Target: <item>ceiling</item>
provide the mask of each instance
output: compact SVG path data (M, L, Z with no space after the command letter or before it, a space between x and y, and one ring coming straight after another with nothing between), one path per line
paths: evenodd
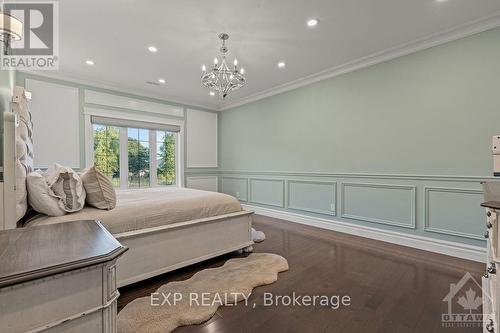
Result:
M276 86L282 90L330 75L351 65L363 64L359 59L375 62L379 56L391 56L392 51L403 53L474 32L500 25L500 0L301 0L215 0L211 1L177 0L60 0L60 70L52 75L139 94L214 109L222 109L273 93ZM200 69L202 64L210 65L220 46L217 37L218 32L226 32L231 35L228 43L230 60L235 56L246 71L247 84L223 101L218 96L212 97L200 83ZM306 21L310 18L319 18L320 24L314 28L307 28ZM163 77L167 83L159 86L149 85L145 81L156 81ZM155 45L159 51L153 54L147 50L150 45ZM279 61L286 61L286 66L283 70L276 66ZM86 59L93 59L95 66L85 64Z

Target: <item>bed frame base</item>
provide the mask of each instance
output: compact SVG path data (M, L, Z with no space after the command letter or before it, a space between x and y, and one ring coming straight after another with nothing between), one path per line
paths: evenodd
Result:
M130 249L117 261L117 286L121 287L212 258L217 256L250 247L254 244L251 239L252 211L243 211L235 213L204 219L197 220L113 235L118 241Z

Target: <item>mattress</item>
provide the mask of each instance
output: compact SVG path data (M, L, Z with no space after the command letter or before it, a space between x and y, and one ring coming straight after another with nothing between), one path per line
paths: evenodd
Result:
M79 220L98 220L113 234L143 229L222 215L242 211L241 205L237 199L225 194L191 189L168 187L154 188L130 190L117 190L117 206L112 210L102 210L87 206L79 212L67 214L59 217L50 217L43 215L36 216L27 222L25 226L31 226L65 222Z

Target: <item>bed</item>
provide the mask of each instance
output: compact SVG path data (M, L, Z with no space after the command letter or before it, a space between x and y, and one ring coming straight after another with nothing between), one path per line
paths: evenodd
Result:
M25 223L22 227L87 219L98 220L125 246L130 249L117 262L117 283L120 287L236 250L247 249L253 244L251 237L252 212L243 210L236 199L225 194L181 188L167 187L136 190L117 190L117 207L109 211L86 207L81 211L58 217L36 216ZM32 125L27 106L28 95L22 87L15 87L11 112L4 114L4 158L3 181L0 187L0 201L3 207L1 218L0 229L9 229L20 227L18 221L24 217L27 208L26 183L26 174L33 170Z

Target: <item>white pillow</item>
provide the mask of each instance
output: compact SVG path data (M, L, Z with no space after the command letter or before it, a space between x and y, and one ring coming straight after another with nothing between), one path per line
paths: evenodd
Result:
M27 177L28 199L29 203L37 212L45 214L49 216L61 216L67 213L65 210L61 208L60 203L61 198L57 196L49 186L44 176L39 172L35 172L28 173Z
M56 163L45 171L43 175L46 179L49 186L60 199L60 207L67 212L75 212L81 210L85 204L86 193L84 189L82 180L75 171L68 167L64 167Z

